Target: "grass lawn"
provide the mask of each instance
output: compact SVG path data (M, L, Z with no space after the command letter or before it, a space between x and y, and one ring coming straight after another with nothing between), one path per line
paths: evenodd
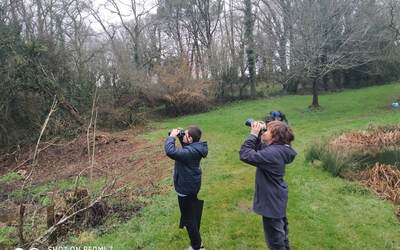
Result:
M321 169L305 163L304 152L313 141L336 132L359 128L365 128L370 124L391 124L400 122L400 112L388 109L393 97L400 95L400 83L349 91L319 96L323 109L312 113L307 108L311 101L311 96L288 96L254 101L238 102L208 113L168 120L160 124L153 124L158 130L145 136L150 139L157 139L166 135L168 128L188 126L195 123L202 128L205 140L209 142L209 157L202 162L203 174L203 183L199 197L205 200L202 224L202 238L207 249L265 249L262 229L261 218L251 211L254 182L255 168L239 161L238 151L241 144L248 135L249 129L243 125L247 117L261 119L270 110L280 110L285 112L296 135L294 146L298 153L296 160L287 169L286 180L289 186L289 196L288 213L290 242L294 249L400 249L400 223L395 216L395 208L393 204L380 199L356 184L333 176ZM178 229L178 207L176 194L172 191L166 195L154 197L153 203L145 208L141 214L119 227L112 233L96 237L89 245L111 245L116 249L184 249L189 245L186 232ZM162 182L171 185L171 178Z

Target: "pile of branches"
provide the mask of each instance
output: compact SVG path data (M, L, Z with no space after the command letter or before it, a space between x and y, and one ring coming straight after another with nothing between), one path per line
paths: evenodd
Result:
M390 200L396 204L400 204L400 170L393 166L376 163L372 168L359 172L356 178L361 183L366 186L374 193L378 196L384 199Z
M378 152L384 149L389 150L399 148L400 144L400 127L398 124L397 126L381 127L372 128L368 130L358 131L343 134L334 139L330 141L330 145L333 149L342 151L351 152L357 151L358 152Z
M317 160L321 162L321 166L332 173L360 183L368 188L373 193L379 197L390 201L399 206L400 204L400 124L395 126L375 127L371 127L366 130L360 130L342 134L336 137L317 142L311 147L307 153L307 159L311 161ZM395 213L400 218L400 206Z

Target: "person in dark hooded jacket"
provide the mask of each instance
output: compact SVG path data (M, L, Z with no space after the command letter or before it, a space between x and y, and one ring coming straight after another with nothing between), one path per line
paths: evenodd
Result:
M293 133L286 123L279 121L273 121L268 123L253 122L251 128L251 133L242 145L240 151L240 160L256 167L255 188L255 192L253 202L253 209L257 214L261 215L263 220L264 234L266 243L271 250L286 250L290 249L288 237L288 223L286 215L286 211L288 199L288 186L284 180L285 170L285 164L291 163L297 154L291 146L291 142L295 139Z
M186 227L191 243L190 249L203 249L200 233L200 223L203 201L197 199L197 195L200 190L201 184L201 178L202 172L200 166L201 159L206 157L208 153L208 149L207 142L200 141L201 135L201 130L197 127L189 127L185 132L184 136L179 138L183 148L177 148L175 144L179 129L173 129L165 142L165 151L167 156L175 161L174 174L173 178L175 191L177 192L179 205L181 214L181 220L180 227Z

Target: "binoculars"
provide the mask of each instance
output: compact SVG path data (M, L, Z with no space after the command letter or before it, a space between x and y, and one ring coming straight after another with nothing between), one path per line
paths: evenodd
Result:
M251 127L253 122L254 122L256 121L252 118L248 118L245 122L245 125L249 127ZM261 121L260 121L258 122L265 123Z
M246 120L245 123L246 126L251 127L253 122L254 122L256 121L252 118L250 118ZM262 121L257 121L264 124L264 126L260 131L260 135L263 133L267 131L267 127L266 127L264 122Z
M286 123L287 125L288 123L288 121L284 113L280 111L271 111L265 118L265 122L263 121L261 122L267 124L272 121L281 121ZM250 118L245 121L245 125L251 127L251 125L255 120L251 118Z
M177 135L178 138L183 138L185 135L185 130L181 129L179 129L179 131ZM168 136L170 136L171 132L172 131L168 132Z
M287 125L288 123L288 121L284 113L279 111L272 111L265 117L265 121L257 121L264 124L264 126L260 131L259 137L262 133L263 133L267 131L267 127L266 126L269 122L274 121L281 121L286 123ZM253 122L255 122L256 121L252 118L249 118L245 121L245 125L251 127Z

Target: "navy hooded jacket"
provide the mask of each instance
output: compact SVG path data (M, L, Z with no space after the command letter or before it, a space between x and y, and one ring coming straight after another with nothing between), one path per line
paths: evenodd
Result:
M253 202L253 209L256 213L265 217L274 218L281 218L286 217L286 212L288 197L288 186L284 180L285 170L285 164L291 163L294 159L296 155L295 151L290 145L276 144L266 145L268 144L261 144L260 143L256 135L250 135L245 141L241 147L240 152L240 160L257 167L256 171L255 192Z
M208 153L208 149L207 142L196 142L186 145L181 148L176 148L175 143L176 139L173 137L168 137L165 142L165 149L166 155L175 161L174 174L174 186L177 193L187 195L195 195L199 192L201 185L201 176L202 172L200 166L200 160L206 157Z

